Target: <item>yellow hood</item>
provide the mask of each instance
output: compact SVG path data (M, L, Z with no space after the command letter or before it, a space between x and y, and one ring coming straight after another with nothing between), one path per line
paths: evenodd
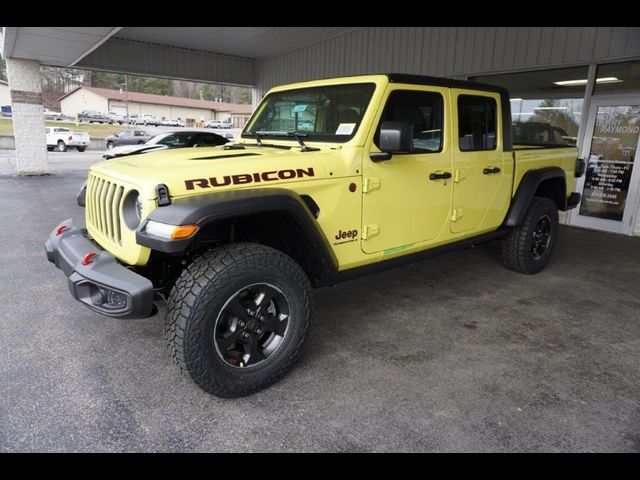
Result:
M287 149L248 146L242 149L218 147L177 149L124 157L100 162L91 167L93 172L137 187L146 199L155 198L155 187L160 183L168 186L171 197L177 197L231 189L271 186L284 183L321 179L326 177L326 160L329 155L336 155L336 148L324 147L317 151L302 152L298 147Z

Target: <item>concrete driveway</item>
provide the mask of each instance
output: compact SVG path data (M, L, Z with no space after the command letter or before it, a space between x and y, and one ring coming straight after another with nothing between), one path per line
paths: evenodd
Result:
M109 320L94 314L70 298L63 274L46 261L43 244L53 226L70 215L81 221L84 211L75 204L75 194L97 154L50 153L53 176L20 179L10 175L13 151L0 152L0 302L0 451L623 451L640 452L640 240L564 227L551 268L537 276L523 276L502 269L496 242L316 292L316 318L300 365L279 384L254 396L238 400L221 400L203 393L171 364L162 341L160 316L140 321Z

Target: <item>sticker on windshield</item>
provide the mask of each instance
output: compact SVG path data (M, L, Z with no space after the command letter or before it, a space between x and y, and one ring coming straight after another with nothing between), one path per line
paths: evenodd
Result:
M295 113L301 113L307 110L307 105L297 105L293 108L292 112Z
M336 135L352 135L356 127L356 123L341 123L336 131Z

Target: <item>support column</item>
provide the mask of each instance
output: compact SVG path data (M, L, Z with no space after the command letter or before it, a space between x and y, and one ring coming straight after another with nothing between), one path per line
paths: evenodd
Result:
M262 89L259 89L253 86L252 91L252 104L254 111L262 100L264 93L263 95Z
M37 61L6 58L8 80L12 102L12 109L13 127L16 151L16 170L19 175L43 175L48 173L48 159L46 146L45 125L42 97L42 86L40 65Z

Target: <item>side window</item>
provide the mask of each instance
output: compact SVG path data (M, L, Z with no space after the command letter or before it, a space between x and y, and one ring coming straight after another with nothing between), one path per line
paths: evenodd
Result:
M459 146L461 151L478 151L495 150L497 146L497 103L493 98L469 95L460 95L458 98L458 114Z
M429 153L440 152L443 147L443 97L439 94L431 92L407 91L394 91L390 95L384 110L374 142L378 145L380 128L383 123L389 121L399 121L408 122L413 125L413 152L418 153Z

